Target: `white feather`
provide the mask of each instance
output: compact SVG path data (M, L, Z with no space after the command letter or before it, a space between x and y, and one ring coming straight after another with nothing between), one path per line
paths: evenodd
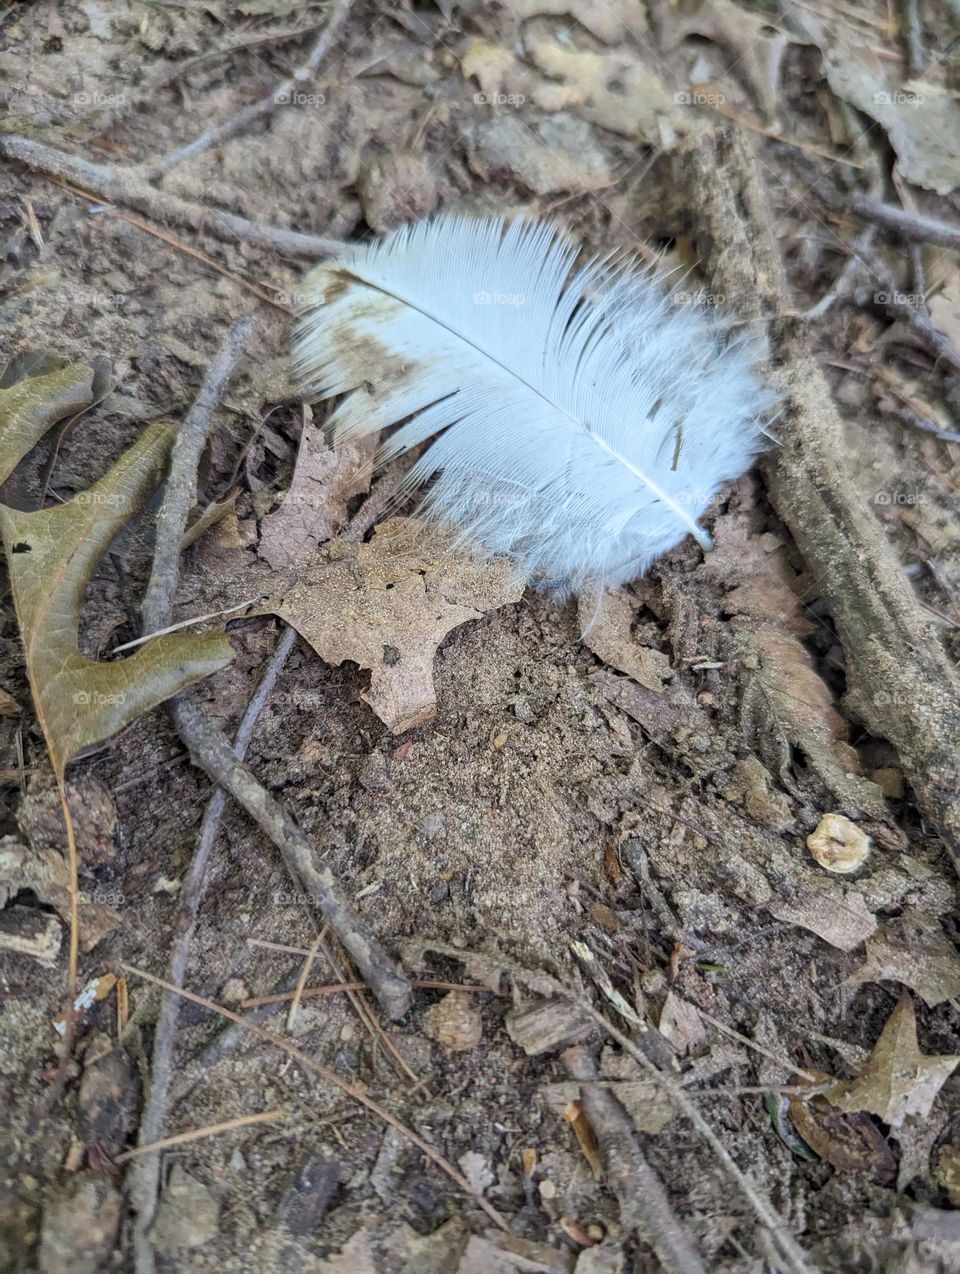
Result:
M433 479L424 505L429 514L455 523L494 553L509 553L525 577L558 588L619 584L642 575L653 560L691 533L707 548L711 539L696 523L722 485L746 470L764 444L763 421L775 399L759 378L748 342L731 336L729 325L701 307L676 305L655 276L606 257L572 271L577 250L550 224L445 216L402 228L377 243L358 245L309 273L294 342L295 373L308 393L319 398L346 395L330 421L336 444L400 423L382 447L382 460L433 439L409 474L411 487Z

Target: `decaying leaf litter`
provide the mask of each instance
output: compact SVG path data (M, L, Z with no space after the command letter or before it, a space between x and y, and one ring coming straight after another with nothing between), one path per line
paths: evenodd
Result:
M732 4L595 6L529 2L496 9L228 6L222 28L198 10L71 8L5 16L6 138L4 293L11 354L48 349L66 366L111 359L114 388L49 449L37 448L16 471L17 518L82 495L160 420L181 421L231 322L256 309L254 342L224 391L198 473L200 507L223 500L224 516L183 555L173 621L213 613L251 598L305 630L259 708L248 757L254 774L297 821L409 977L484 988L474 992L420 988L398 1026L358 1017L342 995L309 996L310 983L351 982L347 964L317 947L287 1027L299 1049L370 1094L463 1175L466 1196L403 1137L253 1039L184 1004L161 1136L284 1108L286 1123L212 1133L159 1155L151 1225L115 1159L141 1136L158 1000L129 973L130 1019L118 1043L114 996L83 1001L63 1099L35 1117L53 1073L66 958L56 950L70 894L56 800L11 609L4 688L23 711L2 716L13 780L3 865L5 942L4 1058L18 1171L2 1207L12 1266L102 1265L116 1245L145 1269L202 1259L221 1268L477 1269L740 1268L779 1240L781 1267L845 1268L863 1258L924 1270L944 1261L957 1197L955 889L956 702L949 692L957 628L956 351L952 320L956 58L946 25L923 13L921 67L905 58L917 11L792 5L780 17ZM356 464L298 451L305 418L288 375L284 315L251 299L250 285L293 309L302 263L342 237L387 229L438 209L549 214L592 249L626 245L681 269L684 304L720 304L765 323L802 432L718 506L713 556L688 543L603 606L584 639L575 606L481 579L462 597L464 563L433 537L408 547L411 516L375 478L368 508ZM164 976L206 789L164 718L154 712L68 772L81 871L80 915L99 905L116 924L81 958L82 981L140 966ZM315 934L312 907L269 843L228 801L219 820L186 965L185 987L228 1008L298 986ZM80 611L80 657L100 656L133 639L152 550L150 511L109 547ZM592 1105L600 1156L658 1176L666 1193L639 1215L595 1176L568 1115L583 1050L620 1102L612 1124ZM186 697L232 735L279 640L276 621L252 617L229 623L234 662ZM406 730L396 671L426 640L416 609L439 595L459 618L416 686L421 724ZM830 872L807 846L832 814L871 839L865 864L850 877ZM852 210L877 204L907 213L905 237L866 233ZM405 597L392 625L374 598L395 580ZM395 637L375 659L366 642L373 613ZM176 164L179 146L207 130L220 142ZM344 623L330 625L330 579L344 580ZM498 1235L469 1194L482 1194L513 1232ZM43 173L115 202L100 212ZM291 514L292 562L268 548ZM312 78L290 79L331 29ZM657 1088L654 1067L684 1089L684 1106ZM388 1040L425 1088L389 1062ZM262 100L244 132L237 110Z

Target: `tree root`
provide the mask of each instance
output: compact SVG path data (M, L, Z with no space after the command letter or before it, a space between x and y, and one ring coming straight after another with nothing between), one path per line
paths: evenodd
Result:
M846 461L841 420L813 352L804 320L778 316L770 325L772 358L784 396L784 410L777 423L779 444L762 463L771 501L791 533L834 618L847 658L846 709L871 732L895 745L921 812L935 825L960 872L960 683L933 628L927 621L894 550L872 511L864 503ZM685 186L704 266L717 292L726 296L748 320L784 314L786 286L767 201L760 184L757 165L742 133L719 129L687 147L676 163L677 180Z

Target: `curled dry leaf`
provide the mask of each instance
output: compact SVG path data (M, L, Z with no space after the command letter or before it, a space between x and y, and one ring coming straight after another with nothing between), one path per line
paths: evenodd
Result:
M376 439L372 437L334 449L326 444L322 427L313 424L312 414L307 406L298 454L289 488L279 509L262 520L259 553L273 568L282 568L302 557L333 536L346 524L348 500L367 491L370 483Z
M580 594L577 616L583 632L582 640L603 662L623 673L650 691L661 694L665 684L673 675L668 657L661 652L642 645L632 636L631 627L634 615L634 607L624 589Z
M856 984L887 979L897 981L915 991L930 1008L960 995L960 955L939 924L933 917L920 912L909 911L884 923L879 932L866 941L866 963L847 981Z
M859 776L860 759L848 741L848 724L835 708L831 691L816 671L809 651L802 641L814 628L799 597L805 583L788 562L783 541L771 534L751 535L747 516L731 516L721 519L716 528L716 551L699 567L699 574L728 588L723 607L734 614L730 623L741 649L741 664L747 670L742 690L741 723L744 734L765 765L792 791L791 746L801 749L828 790L852 808L883 818L886 806L877 785Z
M666 51L676 48L689 36L700 36L721 45L732 57L732 69L753 92L768 118L774 118L777 112L780 75L783 59L791 38L771 25L771 15L748 11L729 0L706 0L694 7L660 4L659 9L659 25L662 45Z
M914 85L903 85L891 76L889 65L863 46L857 50L835 45L824 56L824 69L829 86L834 93L880 125L897 157L897 169L906 181L946 196L960 186L960 105L949 91L926 79Z
M454 533L422 526L416 519L396 518L379 526L370 543L338 544L340 559L313 570L307 569L276 599L262 608L282 615L331 665L350 660L371 671L371 685L363 697L395 734L431 720L437 709L432 669L434 657L442 640L459 625L480 618L484 612L519 600L523 590L506 559L491 559L454 547Z
M467 1051L477 1047L482 1037L482 1018L473 996L463 991L451 991L424 1013L424 1029L430 1037L452 1051Z
M820 1094L806 1098L795 1096L789 1102L790 1117L796 1131L807 1145L821 1158L839 1171L852 1172L867 1170L879 1184L889 1184L896 1177L896 1162L892 1149L872 1119L862 1112L845 1113L835 1107Z
M886 1023L880 1036L858 1077L852 1081L840 1081L824 1094L827 1100L844 1112L867 1111L876 1115L896 1129L912 1114L926 1119L937 1095L960 1061L960 1055L924 1055L918 1049L915 1013L911 997L905 991Z

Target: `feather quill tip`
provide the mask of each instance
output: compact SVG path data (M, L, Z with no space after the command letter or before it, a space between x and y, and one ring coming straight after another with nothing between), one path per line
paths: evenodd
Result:
M409 488L427 487L423 508L429 516L454 523L492 552L509 554L526 580L561 591L620 584L641 576L655 559L692 533L705 550L713 543L699 521L728 482L742 474L768 443L767 425L777 397L761 378L756 343L734 334L734 324L699 305L680 304L654 273L597 258L575 267L576 249L559 230L544 222L443 216L403 227L378 242L359 244L309 273L293 346L294 373L309 396L340 399L329 425L337 445L396 425L381 447L381 461L429 444L409 471Z

